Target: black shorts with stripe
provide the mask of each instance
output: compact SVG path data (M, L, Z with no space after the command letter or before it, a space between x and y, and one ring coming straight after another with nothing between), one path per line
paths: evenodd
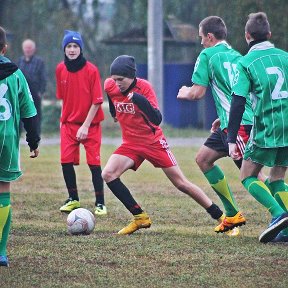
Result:
M209 136L206 140L204 144L207 147L211 149L216 151L225 153L226 156L229 156L229 147L227 141L227 129L222 130L219 128ZM241 125L237 136L237 147L242 156L243 156L245 148L246 145L249 138L252 127L252 125ZM239 167L237 163L236 163L238 167Z

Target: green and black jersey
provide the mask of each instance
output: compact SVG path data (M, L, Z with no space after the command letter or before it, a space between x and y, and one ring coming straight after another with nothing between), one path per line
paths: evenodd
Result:
M34 116L37 114L29 88L26 80L22 72L18 69L16 65L10 62L8 58L0 56L0 160L0 169L9 172L17 172L21 171L19 157L19 127L21 118L29 118Z
M266 148L284 147L288 145L288 82L288 53L280 49L275 48L273 44L268 41L265 41L254 45L244 57L238 62L237 69L232 90L235 95L242 96L250 99L250 92L252 92L252 107L254 111L254 115L253 128L250 140L259 147Z

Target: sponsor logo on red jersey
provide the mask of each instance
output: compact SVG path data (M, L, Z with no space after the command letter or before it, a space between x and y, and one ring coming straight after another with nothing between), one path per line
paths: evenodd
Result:
M125 103L121 102L118 102L114 103L116 111L120 113L124 113L135 114L134 104L132 103Z

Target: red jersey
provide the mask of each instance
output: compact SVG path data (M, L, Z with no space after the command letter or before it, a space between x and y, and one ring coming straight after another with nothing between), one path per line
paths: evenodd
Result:
M116 84L116 82L111 78L105 79L104 89L112 101L116 111L116 117L121 127L123 143L140 143L146 145L152 144L156 142L165 137L160 127L150 122L144 112L138 108L138 106L131 101L127 99L127 96L123 95ZM153 107L159 109L157 100L156 95L150 83L143 79L137 78L136 85L128 92L134 92L140 94L146 98L150 103Z
M92 104L103 104L103 99L100 74L97 67L90 62L87 61L84 67L80 70L76 72L69 72L63 62L59 63L56 68L56 97L63 100L61 119L60 118L61 123L66 123L83 124L87 116ZM98 123L104 119L104 114L101 106L100 106L91 124L92 125Z

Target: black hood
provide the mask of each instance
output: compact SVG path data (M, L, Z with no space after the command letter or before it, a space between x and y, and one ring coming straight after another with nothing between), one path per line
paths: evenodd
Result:
M4 62L0 61L0 80L2 80L6 78L12 74L18 69L17 65L11 62Z

